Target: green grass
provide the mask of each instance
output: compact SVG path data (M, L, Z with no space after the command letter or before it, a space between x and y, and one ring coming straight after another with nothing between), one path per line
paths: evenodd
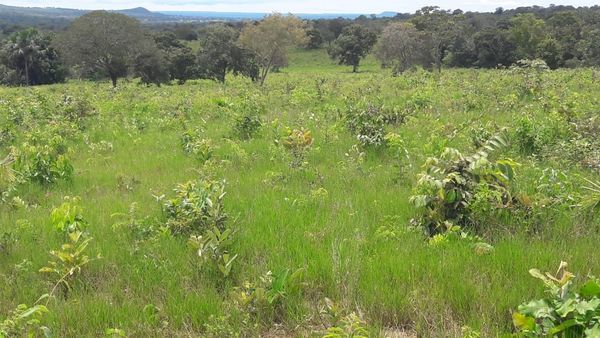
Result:
M61 246L63 238L50 226L49 213L66 196L80 196L93 241L89 253L101 253L103 259L91 263L67 300L59 297L49 302L50 314L45 323L57 337L99 337L108 328L121 328L131 336L201 336L209 317L233 313L229 288L257 279L267 271L305 268L302 291L288 298L283 318L265 319L257 332L265 333L278 321L289 335L307 335L324 329L318 313L324 297L333 299L348 311L360 312L372 328L399 327L426 336L460 336L460 326L468 325L488 337L512 331L511 314L521 302L543 295L542 286L526 272L530 269L553 270L562 259L570 263L570 270L582 277L589 273L600 274L600 262L597 258L598 225L569 210L548 210L541 220L541 230L534 234L507 220L509 230L492 231L494 236L486 239L496 247L490 255L476 255L469 244L457 242L433 247L418 233L406 232L389 241L374 236L386 216L398 215L401 228L417 213L408 200L422 163L429 156L437 156L445 145L469 150L469 125L491 123L515 129L515 120L524 113L544 116L561 102L573 102L578 113L599 112L600 82L594 81L590 70L561 70L545 75L546 90L537 98L520 97L518 90L523 78L501 70L446 70L439 76L421 71L393 78L369 57L357 75L328 59L324 50L294 52L290 57L290 67L269 76L263 89L243 79L230 78L225 86L207 81L195 81L182 86L146 87L124 82L115 91L106 83L79 82L31 88L0 88L0 118L18 112L42 115L65 95L87 98L99 114L87 120L82 132L70 141L75 174L72 181L44 187L29 183L20 186L17 195L38 207L17 209L0 204L0 233L11 232L20 238L9 253L0 253L0 319L20 303L32 304L52 286L38 270L51 258L48 252ZM137 202L137 216L164 223L165 219L155 195L172 196L173 187L209 171L181 149L182 120L189 127L201 127L218 147L214 158L225 161L208 172L227 181L226 209L237 232L234 250L239 256L229 281L204 274L184 238L165 236L137 241L127 228L114 227L117 213L127 213L131 204ZM357 142L338 117L357 98L412 110L414 115L405 125L388 127L405 138L413 166L399 178L391 155L385 150L367 149L362 171L347 164L346 152ZM269 123L275 119L294 128L304 127L312 131L315 139L306 170L291 169L286 159L274 155ZM258 137L243 142L231 136L232 115L217 102L237 103L248 95L265 102L265 124ZM515 184L529 194L542 169L551 167L598 180L598 173L559 161L535 161L510 150L509 155L521 163ZM249 160L242 163L223 139L230 136L248 154ZM85 144L82 135L88 135L90 142L111 141L114 150L95 151ZM118 176L134 177L141 182L130 192L118 188ZM281 172L288 180L274 187L264 183L268 172ZM142 310L150 303L161 309L159 321L149 320ZM328 193L324 199L313 199L310 192L323 187ZM320 98L316 82L325 79ZM134 127L141 121L146 125L141 131ZM21 142L21 129L14 144Z

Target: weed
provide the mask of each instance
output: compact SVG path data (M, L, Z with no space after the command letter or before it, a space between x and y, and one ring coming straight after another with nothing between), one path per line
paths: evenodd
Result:
M288 128L287 135L283 138L282 142L283 146L287 149L292 159L290 165L293 168L299 168L307 166L306 155L312 146L313 140L312 134L309 130L301 129L293 129Z
M194 180L180 185L175 189L175 197L166 201L164 205L164 210L167 215L167 219L166 226L171 230L173 234L192 234L201 235L206 231L215 228L223 230L227 219L227 215L224 210L225 184L223 181Z
M0 322L0 337L12 338L23 337L36 337L42 335L45 337L50 337L52 336L49 329L41 324L44 317L49 311L46 306L40 305L29 307L23 303L10 313L7 318Z
M68 236L69 241L61 246L62 249L50 251L51 256L55 259L48 262L49 265L40 269L39 271L54 276L53 282L54 286L49 295L53 295L59 287L61 287L65 298L72 289L72 285L82 271L84 267L94 260L101 258L99 254L96 258L89 258L85 252L92 238L84 238L83 232L70 232Z
M578 291L574 291L573 284L574 275L566 270L568 264L562 261L555 276L548 273L544 274L536 269L532 269L528 272L535 278L540 279L546 287L547 298L536 300L520 305L517 312L513 313L513 322L517 329L526 337L554 336L561 337L596 337L600 335L600 282L595 279L590 279L580 287Z
M359 142L364 146L378 146L384 144L385 140L385 132L386 118L381 108L369 103L365 107L355 106L351 106L346 114L346 121L348 128L356 137Z
M50 215L50 220L54 229L64 234L77 233L75 232L83 233L87 228L88 224L83 217L83 208L79 205L80 201L80 197L65 197L65 201L60 206L53 209Z
M493 162L489 160L489 152L501 148L506 144L502 137L498 136L487 141L485 146L474 154L465 157L455 149L447 148L439 158L429 158L425 165L426 171L420 174L415 191L410 201L423 212L415 222L425 228L431 236L442 233L456 225L463 226L473 226L476 220L471 217L476 214L509 207L513 201L508 185L514 176L515 161L509 160L500 160Z
M189 240L190 246L195 250L203 265L209 263L217 267L223 276L224 277L229 277L233 268L233 264L239 255L234 255L230 254L230 248L233 241L234 230L228 229L221 231L216 227L205 231L204 235L198 236L191 236Z

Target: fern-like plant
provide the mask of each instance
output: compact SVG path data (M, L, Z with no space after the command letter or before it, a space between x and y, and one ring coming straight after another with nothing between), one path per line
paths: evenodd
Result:
M484 200L489 203L493 203L495 208L507 208L513 201L508 185L514 176L514 167L518 164L509 159L492 161L488 154L505 146L506 142L500 134L491 138L478 150L473 154L465 156L455 149L447 147L439 158L428 158L425 164L426 171L419 175L417 185L414 190L415 194L410 199L411 203L420 210L420 214L413 222L424 227L431 236L445 232L455 226L467 226L473 223L471 217L473 204L476 200L479 204Z

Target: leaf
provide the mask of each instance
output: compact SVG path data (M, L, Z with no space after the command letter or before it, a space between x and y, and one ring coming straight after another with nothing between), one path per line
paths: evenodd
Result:
M541 318L550 317L552 310L548 305L546 301L542 299L538 300L533 300L526 304L519 306L519 311L522 313L533 316L536 318Z
M40 329L43 333L45 338L51 338L52 336L51 330L47 327L45 326L41 326Z
M576 308L575 299L573 298L569 298L560 306L556 309L556 313L557 313L563 318L565 318L577 309Z
M540 270L536 269L530 269L529 271L530 275L534 277L542 280L545 282L549 279L543 274L542 274Z
M535 320L533 317L525 315L519 312L515 312L514 314L513 312L513 323L517 329L521 330L522 331L534 331L536 326Z
M457 195L455 190L453 189L449 191L446 194L445 198L446 202L451 203L455 202L456 200Z
M594 327L589 329L585 330L585 337L588 338L600 338L600 324L596 324Z
M41 305L37 305L28 309L19 315L19 318L22 319L26 318L32 315L37 314L45 313L49 312L47 308L45 306Z
M574 326L579 325L577 321L575 319L571 319L564 322L557 326L556 326L549 330L549 335L556 335L556 334L566 330L571 327Z
M271 287L273 291L278 292L283 292L285 288L285 285L290 271L291 270L287 269L281 273L276 276L275 277L272 283Z
M600 286L597 281L593 280L589 280L582 286L579 292L582 297L588 299L589 299L593 297L600 297Z
M589 312L595 312L596 310L600 310L600 299L596 298L595 298L589 301L582 300L584 301L580 301L576 304L575 309L579 314L584 315Z

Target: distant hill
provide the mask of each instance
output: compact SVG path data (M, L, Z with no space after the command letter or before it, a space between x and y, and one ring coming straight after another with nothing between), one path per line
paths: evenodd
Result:
M49 7L45 8L37 7L26 7L8 6L0 4L0 24L5 25L32 26L51 27L57 27L66 26L68 22L85 14L90 12L90 10L84 10L61 8L55 8ZM178 19L164 14L153 12L141 7L129 9L117 10L113 12L121 13L137 19L143 22L162 22L177 21Z
M24 26L53 27L55 28L68 25L68 22L91 11L65 8L43 7L24 7L0 5L0 26L13 25ZM142 7L130 8L132 9L115 10L114 12L121 13L147 23L203 21L220 20L230 21L257 20L262 18L270 13L219 12L201 11L176 11L154 12ZM348 19L354 19L366 14L352 13L323 13L311 14L301 13L296 15L304 19L314 20L315 19L331 19L341 17ZM393 17L398 13L394 12L385 12L373 15L377 17Z

